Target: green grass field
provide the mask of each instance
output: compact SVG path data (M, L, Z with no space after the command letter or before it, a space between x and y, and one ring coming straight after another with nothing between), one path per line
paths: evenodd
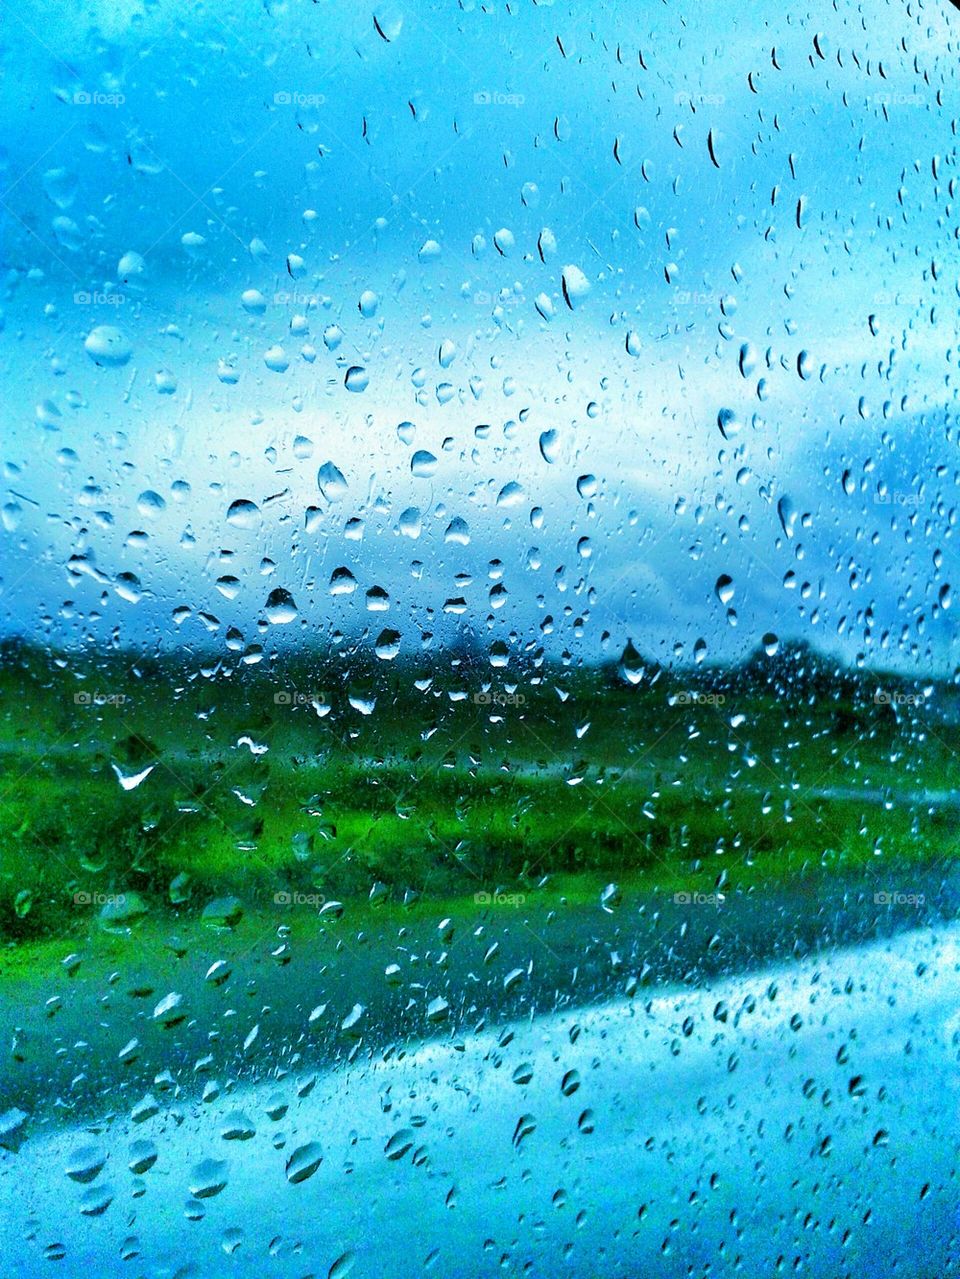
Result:
M423 671L298 665L230 669L201 661L72 660L8 646L3 655L0 736L0 935L20 943L88 931L95 920L121 927L125 911L179 919L196 916L215 898L234 895L249 913L275 908L278 893L315 911L322 900L453 900L497 888L528 892L561 876L571 893L594 896L610 878L663 890L733 888L790 880L814 868L852 869L951 860L957 855L958 733L945 709L952 689L936 688L923 699L915 686L833 673L802 649L766 669L624 672L529 666L506 680L472 658ZM880 684L901 699L896 707L876 697Z

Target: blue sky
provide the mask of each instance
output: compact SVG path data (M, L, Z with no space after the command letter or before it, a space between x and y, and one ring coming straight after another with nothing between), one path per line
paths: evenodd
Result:
M766 632L796 636L881 665L953 666L954 614L949 608L957 493L955 187L956 22L941 6L755 5L736 19L721 5L622 5L393 3L370 8L329 2L279 5L87 4L67 13L26 3L2 30L4 327L0 337L5 419L2 629L71 641L223 645L232 626L246 643L281 644L395 627L407 652L458 627L485 638L591 656L634 642L661 657L689 657L698 638L716 658L752 649ZM264 603L277 587L291 592L300 611L293 623L269 624ZM331 461L346 487L324 497L316 473ZM260 507L249 528L226 518L237 499ZM330 594L331 576L346 567L357 581L354 592ZM721 573L734 579L732 600L717 598Z

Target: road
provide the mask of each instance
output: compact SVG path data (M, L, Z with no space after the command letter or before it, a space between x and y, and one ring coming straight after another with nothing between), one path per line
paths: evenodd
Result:
M958 1152L960 1148L960 927L952 923L684 989L674 988L498 1025L443 1030L411 1051L358 1056L308 1080L293 1061L272 1081L228 1088L212 1103L158 1097L159 1112L137 1124L125 1115L95 1129L35 1127L17 1153L0 1152L0 1221L5 1277L76 1279L125 1274L138 1279L276 1279L515 1275L616 1279L655 1275L944 1276L958 1272Z

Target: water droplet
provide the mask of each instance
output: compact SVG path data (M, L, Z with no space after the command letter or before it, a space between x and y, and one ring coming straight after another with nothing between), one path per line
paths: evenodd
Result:
M153 771L156 765L152 764L142 770L132 774L127 774L123 773L117 764L113 762L112 767L123 790L130 791L136 789Z
M116 269L119 280L123 283L128 283L133 279L143 274L145 270L145 260L140 254L134 251L128 251L121 256Z
M348 484L342 472L332 461L327 461L319 469L317 475L317 484L323 497L330 502L340 501L348 492Z
M392 660L399 654L401 641L401 633L395 630L385 629L380 634L376 642L375 648L376 656L382 660Z
M164 1027L170 1028L179 1024L186 1019L186 1011L183 1005L183 995L177 992L171 992L156 1005L153 1012L153 1019L160 1022Z
M500 228L494 235L494 245L501 256L508 257L513 251L515 247L515 238L512 232L505 228Z
M227 522L235 527L247 530L256 529L260 523L261 515L259 507L252 501L245 499L238 499L231 503L227 512Z
M412 1147L416 1139L414 1131L410 1128L402 1128L391 1135L384 1148L384 1153L388 1160L395 1161L401 1160Z
M330 580L329 593L333 596L352 594L357 588L357 580L348 568L341 566L334 570Z
M243 292L241 296L241 304L244 310L252 314L262 315L266 310L267 303L265 297L259 290L251 288Z
M719 169L720 165L717 153L717 138L715 130L711 128L708 133L707 141L708 151L711 161L715 167Z
M429 478L435 473L437 466L437 458L431 453L425 450L416 450L411 460L411 473L418 478Z
M571 310L575 310L583 301L591 290L590 282L580 268L574 265L568 265L563 268L561 279L562 290L565 302Z
M446 1000L439 996L429 1002L427 1009L427 1019L431 1022L438 1022L444 1020L447 1016L449 1012L449 1005Z
M129 1151L128 1166L131 1172L139 1176L147 1172L157 1162L158 1152L154 1142L143 1139L132 1142Z
M107 1154L101 1147L91 1144L85 1144L74 1149L67 1161L65 1168L66 1175L72 1180L80 1184L88 1184L95 1180L107 1162Z
M201 1200L214 1197L222 1192L228 1183L229 1167L227 1161L208 1158L196 1164L191 1171L189 1186L190 1194Z
M453 518L445 531L444 538L445 542L452 544L464 545L465 546L469 544L470 538L469 528L465 520L458 516Z
M351 1038L359 1038L361 1033L361 1027L366 1011L365 1006L358 1003L354 1004L350 1012L343 1020L340 1028L343 1033Z
M275 588L268 596L265 606L265 611L268 621L274 625L284 625L293 622L298 614L297 606L291 594L283 588Z
M223 960L217 960L210 967L205 975L205 980L215 986L219 986L225 983L231 975L232 970L229 964Z
M518 1119L513 1136L513 1144L518 1150L525 1140L535 1132L537 1124L533 1115L529 1114L524 1114Z
M233 928L243 916L243 907L239 900L233 896L214 898L204 908L201 915L201 920L206 926L216 929L228 930Z
M367 388L369 381L369 376L367 370L363 366L350 366L346 372L344 385L348 391L355 393L363 392Z
M616 883L610 882L603 890L601 894L600 901L601 906L606 913L612 913L622 903L622 894L619 887Z
M725 440L730 440L740 433L742 429L742 423L733 410L724 408L719 411L717 420L720 431Z
M393 42L398 38L402 30L403 22L403 16L399 9L393 6L385 8L381 6L373 16L373 20L376 31L385 42Z
M0 1147L14 1153L18 1151L26 1138L29 1115L18 1108L12 1107L0 1114Z
M242 1111L236 1110L227 1115L221 1124L220 1135L223 1140L240 1141L246 1141L251 1139L255 1136L256 1130L255 1125Z
M797 517L797 511L789 496L784 496L778 501L777 510L779 520L785 535L789 538L794 537L794 527Z
M628 640L620 659L620 673L626 681L633 685L639 684L643 677L644 669L643 660L633 644L632 640Z
M519 483L515 481L511 481L502 488L498 494L496 501L499 507L512 507L517 505L522 502L525 497L525 491Z
M541 454L545 461L549 463L555 462L559 453L559 435L556 430L552 429L540 433L539 444Z
M581 1082L578 1071L574 1069L566 1072L562 1078L561 1083L561 1090L564 1096L569 1097L573 1095L579 1089Z
M347 1277L353 1270L356 1258L356 1254L352 1251L348 1250L335 1260L329 1269L327 1279L347 1279Z
M77 175L62 167L48 169L43 175L42 184L46 195L55 206L62 210L68 209L74 202L78 188L79 182Z
M96 365L103 367L119 367L124 365L131 359L132 347L126 336L118 327L111 325L100 325L92 329L85 339L84 349Z
M278 344L274 344L264 353L264 362L267 368L276 373L283 373L288 369L290 361L283 347Z
M99 1217L108 1209L113 1200L114 1194L112 1187L105 1185L92 1186L81 1196L80 1205L80 1213L89 1217Z

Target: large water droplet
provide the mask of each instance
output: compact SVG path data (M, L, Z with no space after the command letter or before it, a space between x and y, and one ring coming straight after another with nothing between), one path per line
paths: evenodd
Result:
M348 391L355 393L363 392L367 388L369 381L369 376L366 368L359 366L351 366L346 372L344 385Z
M391 1135L384 1148L384 1153L388 1160L395 1161L401 1160L412 1147L416 1139L414 1131L410 1128L402 1128Z
M562 290L565 302L571 310L575 310L583 301L591 290L590 282L580 268L574 265L568 265L563 268L561 280Z
M386 628L380 634L376 642L375 648L376 656L382 660L393 660L398 654L400 650L401 638L400 632Z
M227 512L227 522L235 527L247 530L256 529L260 523L261 515L259 507L253 502L247 499L238 499L231 503Z
M425 450L417 450L411 460L411 473L418 478L429 478L435 473L437 466L437 458L431 453Z
M786 536L791 539L794 534L794 527L797 517L797 511L790 497L785 495L778 501L777 510L781 526Z
M268 596L265 607L265 611L268 621L274 625L282 625L291 623L296 619L298 612L295 602L291 594L283 588L275 588Z
M226 1161L208 1158L197 1163L191 1171L189 1186L190 1193L197 1199L211 1198L221 1193L228 1183L229 1167Z
M549 463L554 463L559 453L559 436L557 431L552 428L541 433L539 440L539 445L541 454L545 461Z
M742 424L734 411L730 409L724 408L719 411L717 420L720 431L725 440L730 440L740 433L742 429Z
M319 468L317 476L317 483L323 497L332 502L338 501L344 497L348 490L348 484L342 472L332 461L327 461Z
M633 644L632 640L628 640L620 659L620 671L623 677L631 684L635 685L639 684L643 676L644 670L643 660Z
M84 349L96 365L103 367L120 367L128 362L132 354L132 347L126 336L118 327L111 325L100 325L92 329L85 339Z
M65 1168L66 1175L72 1180L80 1184L87 1184L95 1180L105 1165L108 1156L105 1150L99 1146L92 1144L84 1144L74 1149L67 1161Z

